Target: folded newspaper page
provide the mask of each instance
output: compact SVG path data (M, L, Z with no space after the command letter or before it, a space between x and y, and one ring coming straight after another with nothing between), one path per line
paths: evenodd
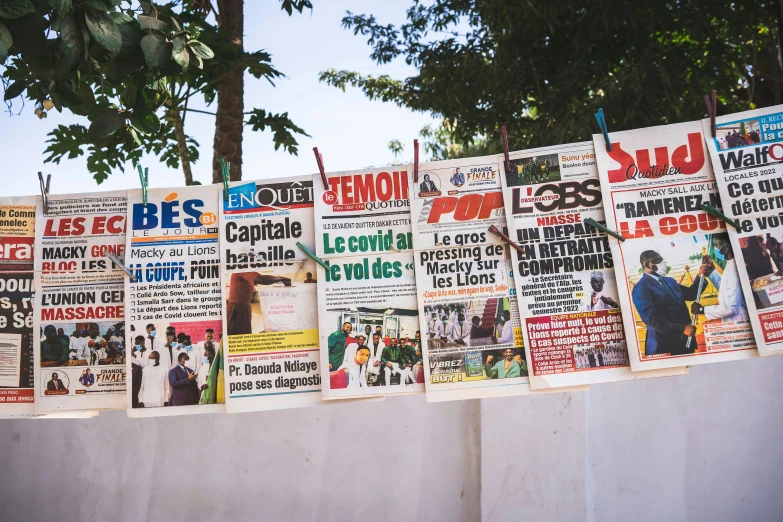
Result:
M620 232L627 241L609 240L619 292L631 366L634 371L743 359L757 356L747 310L742 294L735 265L727 262L724 254L728 240L725 222L700 209L703 202L719 208L721 203L707 153L700 121L611 133L612 151L608 151L602 134L593 136L608 228Z
M298 247L297 242L313 251L315 247L313 207L313 183L311 175L274 180L235 182L230 184L229 197L221 201L220 230L221 259L223 263L223 301L226 305L223 320L226 378L226 409L228 413L310 406L322 403L318 329L318 302L316 278L316 263Z
M126 304L128 312L127 344L130 352L127 361L127 370L131 376L126 399L129 417L160 416L220 412L224 411L223 331L218 219L219 202L222 197L222 185L180 187L173 189L149 189L145 206L141 190L128 191L129 221L127 240L126 265L134 275L135 282L126 277Z
M703 121L702 126L707 142L724 213L740 223L741 230L728 226L730 245L720 245L715 250L715 257L738 273L739 285L733 280L734 290L739 292L741 286L759 353L769 355L783 352L783 104L767 108L722 116L716 119L716 136L712 139L709 119Z
M506 172L503 158L498 162L503 178L509 236L524 249L525 255L511 249L517 298L522 316L522 327L531 389L538 390L686 373L685 367L632 373L630 366L609 238L605 233L583 222L589 218L603 224L604 212L592 141L516 152L510 154L510 171Z
M67 195L49 195L47 213L41 198L37 198L36 241L35 249L36 285L34 339L37 396L35 402L37 412L77 410L123 409L126 390L125 355L125 317L124 272L105 256L112 253L122 260L124 256L127 201L125 191Z
M33 415L35 411L33 330L34 316L34 274L33 267L36 210L35 197L7 198L0 197L0 415Z
M318 265L318 315L320 331L320 350L323 399L367 397L424 391L424 378L420 329L417 308L413 256L411 252L333 258L328 261L329 270Z

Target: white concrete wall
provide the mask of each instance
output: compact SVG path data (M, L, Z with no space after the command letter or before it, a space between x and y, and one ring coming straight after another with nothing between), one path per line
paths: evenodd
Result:
M0 521L72 520L147 521L195 520L371 521L616 521L778 521L783 519L783 495L778 493L783 479L783 358L774 358L693 368L688 376L596 386L589 392L427 405L421 397L394 398L381 403L357 403L271 413L131 420L118 411L88 420L0 420Z

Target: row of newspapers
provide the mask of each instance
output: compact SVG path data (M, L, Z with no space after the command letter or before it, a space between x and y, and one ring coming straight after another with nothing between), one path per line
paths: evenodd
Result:
M330 401L425 393L428 402L586 389L591 384L685 374L691 365L750 358L783 352L783 105L718 118L714 138L708 120L611 133L611 151L600 134L587 142L511 152L508 163L503 155L434 162L397 166L327 174L326 187L320 175L232 182L226 192L222 185L148 189L145 203L141 190L49 196L45 207L41 197L0 198L0 416L87 415L101 409L126 409L130 417L212 412L242 412L319 405ZM701 208L707 202L740 224L737 229ZM625 237L622 242L584 222L588 217ZM489 230L493 225L508 235L515 249Z

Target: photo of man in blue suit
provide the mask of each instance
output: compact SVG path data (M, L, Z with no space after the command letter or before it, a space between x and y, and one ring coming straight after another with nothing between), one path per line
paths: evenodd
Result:
M662 354L683 355L695 352L697 347L695 340L687 347L688 338L695 336L696 328L691 323L691 316L685 302L696 300L700 281L709 267L702 263L697 276L689 287L681 285L674 279L665 275L670 271L662 256L657 251L647 250L641 253L640 260L644 273L632 290L632 300L640 317L646 326L645 357Z

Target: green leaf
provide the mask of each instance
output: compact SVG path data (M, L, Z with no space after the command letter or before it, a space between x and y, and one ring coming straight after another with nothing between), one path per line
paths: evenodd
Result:
M82 36L74 15L70 14L62 19L60 35L61 38L60 47L63 53L57 63L57 72L62 75L67 75L77 69L81 62L84 51Z
M124 13L120 12L109 12L108 15L117 26L125 25L126 24L130 24L134 22L134 18Z
M28 0L2 0L0 3L0 17L8 19L16 19L35 11L35 7L33 3Z
M134 111L130 118L131 125L136 129L145 134L153 134L159 132L161 127L161 123L160 120L154 112L144 112Z
M189 42L189 46L192 52L197 55L201 58L206 60L214 58L214 53L209 47L204 44L196 40L192 40Z
M111 0L82 0L84 6L100 12L108 12L113 10L114 6Z
M32 56L41 56L48 53L47 45L46 30L50 24L44 17L34 14L27 14L20 18L11 20L5 20L4 23L11 34L14 42L13 45L14 49L20 53Z
M125 116L115 109L113 110L105 110L96 114L92 119L88 132L88 136L91 141L95 142L112 135L124 126L125 122Z
M59 13L64 14L68 12L72 9L72 0L48 0L49 5L56 11Z
M187 52L187 40L186 36L182 35L174 38L172 42L173 45L172 50L172 59L182 67L183 72L187 71L189 63L189 55Z
M188 53L189 51L190 57L190 58L194 60L198 69L203 69L203 61L201 57L193 52L189 47Z
M142 144L136 132L133 128L130 128L129 130L132 137L138 146L140 147L143 145Z
M144 36L141 41L141 47L146 62L148 66L153 67L162 68L167 66L172 55L172 43L166 41L165 36L155 33Z
M0 44L3 44L8 50L13 44L13 39L11 34L7 27L0 21Z
M4 43L0 41L0 64L4 64L4 63L8 56L8 50Z
M122 44L122 38L119 29L112 20L106 13L86 10L85 13L86 24L91 35L97 42L100 45L111 53L116 54L120 52Z
M145 30L155 30L164 32L169 30L169 24L158 19L150 16L139 15L137 18L142 29Z
M9 100L15 98L24 92L27 87L25 81L20 80L11 84L6 90L4 96L4 100Z

